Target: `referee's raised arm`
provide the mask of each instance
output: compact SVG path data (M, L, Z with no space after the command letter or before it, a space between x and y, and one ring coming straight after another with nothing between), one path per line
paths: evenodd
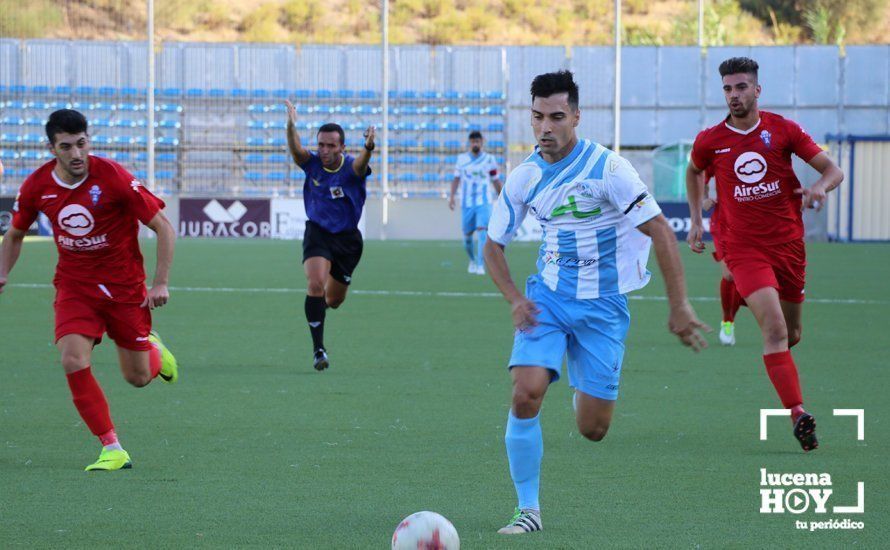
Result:
M370 126L364 133L365 141L363 145L363 149L353 162L353 171L358 177L362 177L366 176L372 152L374 150L375 146L376 127Z
M297 117L295 107L289 100L285 100L288 116L287 129L286 129L289 152L297 165L301 166L307 162L311 157L310 152L303 148L301 142L300 137L295 125Z

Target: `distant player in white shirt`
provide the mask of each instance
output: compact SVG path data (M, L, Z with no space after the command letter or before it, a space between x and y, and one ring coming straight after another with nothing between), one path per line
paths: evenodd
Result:
M518 534L542 530L539 500L539 483L543 445L539 413L549 383L558 380L565 355L570 384L573 388L577 427L582 435L593 441L603 440L609 427L617 397L626 334L630 322L626 293L646 286L651 275L645 267L652 242L665 283L670 307L669 328L684 344L698 350L707 346L697 329L710 330L699 321L688 301L676 237L658 206L629 162L601 145L575 136L580 117L578 89L569 71L537 75L531 86L531 123L539 147L509 175L492 214L484 256L491 277L511 305L516 332L509 367L513 381L512 407L508 417L505 440L510 470L519 503L510 524L498 531L503 534ZM543 225L543 239L537 263L538 273L528 278L524 297L511 279L504 251L529 213Z
M494 186L494 198L499 195L502 185L499 176L497 163L495 157L483 150L484 139L480 131L474 131L469 134L468 142L470 151L458 155L449 200L449 208L453 210L455 206L455 191L461 186L462 228L464 236L465 248L470 260L468 269L468 273L485 274L483 252L488 224L491 213L492 200L491 187ZM474 232L477 236L477 243L475 247L473 241Z

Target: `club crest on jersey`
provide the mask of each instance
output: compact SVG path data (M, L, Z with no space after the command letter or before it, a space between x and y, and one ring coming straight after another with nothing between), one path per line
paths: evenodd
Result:
M331 197L334 199L344 198L344 193L341 186L331 186L330 189Z
M139 187L141 186L141 182L135 179L133 179L130 183L130 187L132 188L134 192L138 193L139 191Z
M89 194L91 198L93 206L97 205L100 199L102 192L98 185L94 185L89 189Z
M771 148L771 135L769 131L765 130L764 130L760 133L760 137L763 142L767 148Z

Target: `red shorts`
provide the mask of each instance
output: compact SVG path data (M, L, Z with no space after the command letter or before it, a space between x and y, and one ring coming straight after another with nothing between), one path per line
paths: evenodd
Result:
M806 254L803 240L797 240L786 243L766 246L759 245L724 244L723 250L726 263L733 276L738 291L742 297L746 298L759 289L767 287L776 288L782 301L800 303L804 301Z
M712 243L714 250L712 254L714 260L718 262L723 261L724 257L724 253L721 240L720 241L719 233L712 232Z
M97 345L101 341L103 333L107 332L109 336L119 347L136 351L145 351L151 348L148 338L151 327L151 315L149 307L139 307L146 295L145 285L132 286L87 284L89 283L57 282L56 287L56 296L54 304L55 318L55 337L57 341L65 335L78 334L94 339Z

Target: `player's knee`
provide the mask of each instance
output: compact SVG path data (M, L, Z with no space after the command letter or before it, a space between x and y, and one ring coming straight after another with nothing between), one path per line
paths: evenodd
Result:
M788 331L788 344L789 348L795 345L800 342L802 334L802 330L800 328L796 328Z
M769 345L779 345L788 341L789 339L789 333L787 328L784 323L776 322L769 324L763 328L763 335L765 343Z
M538 390L521 386L514 386L512 404L514 415L520 418L530 418L536 416L540 409L544 394L544 391L538 391Z
M345 301L345 297L326 297L326 303L329 308L336 309Z
M65 372L68 373L75 372L87 368L89 365L89 356L81 353L66 351L61 355L61 363Z
M604 439L608 431L609 426L605 425L597 424L598 425L578 427L582 436L591 441L598 442Z
M152 379L150 373L146 372L138 372L130 371L125 374L125 378L127 382L135 387L143 387L149 384Z
M307 293L311 296L323 296L325 291L324 284L323 282L319 280L309 279L307 283Z

